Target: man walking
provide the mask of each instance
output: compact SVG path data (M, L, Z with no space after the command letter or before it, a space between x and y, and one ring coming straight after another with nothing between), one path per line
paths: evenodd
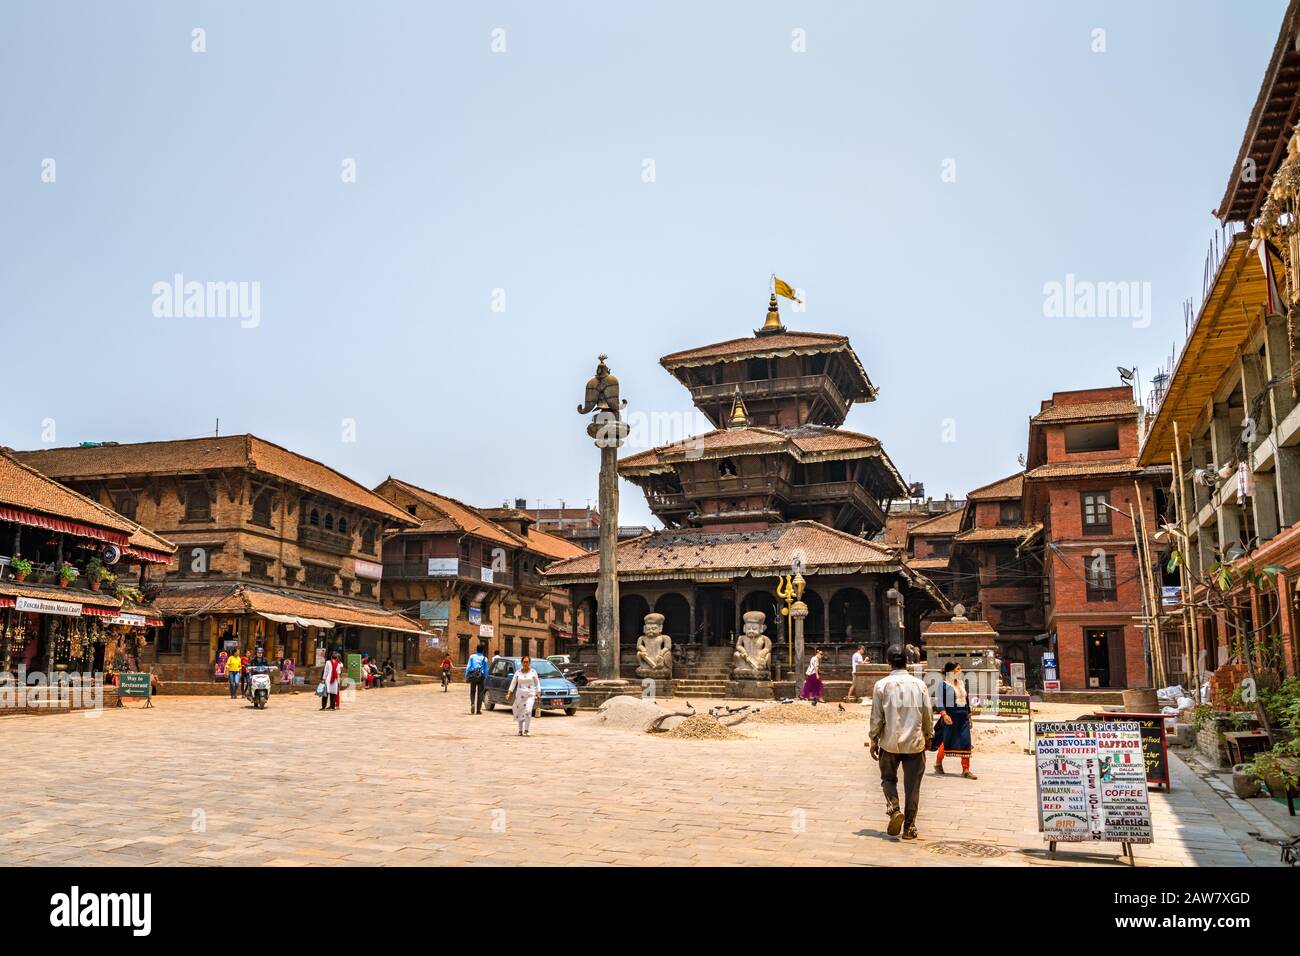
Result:
M873 690L868 743L873 758L879 760L882 789L889 818L887 834L911 841L918 837L915 823L919 805L919 793L925 765L925 757L933 731L933 717L929 695L924 682L907 671L907 656L904 647L892 645L885 656L892 669L891 673L877 682ZM904 778L904 804L900 812L898 789L898 773L901 766Z
M470 714L480 714L482 706L489 663L484 651L484 646L480 645L474 654L470 656L466 666L466 680L469 686L470 698Z

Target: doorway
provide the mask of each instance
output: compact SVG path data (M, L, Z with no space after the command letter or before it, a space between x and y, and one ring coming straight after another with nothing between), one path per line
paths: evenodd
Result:
M1089 688L1121 688L1126 686L1126 669L1122 629L1112 628L1085 629L1084 634L1087 684Z

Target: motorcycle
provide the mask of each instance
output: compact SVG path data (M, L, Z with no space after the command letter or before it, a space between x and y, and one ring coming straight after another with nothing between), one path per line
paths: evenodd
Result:
M441 673L441 680L444 693L447 692L449 685L451 682L451 674L450 670L443 670Z
M271 668L262 666L250 667L250 697L256 709L264 709L269 698L271 681L269 672Z
M588 680L584 669L575 667L568 667L562 670L563 676L579 687L587 686Z

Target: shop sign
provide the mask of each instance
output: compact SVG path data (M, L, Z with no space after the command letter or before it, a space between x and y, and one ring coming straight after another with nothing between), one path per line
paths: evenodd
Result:
M427 568L428 577L455 577L458 573L458 558L429 558Z
M1153 836L1140 727L1136 721L1035 722L1036 779L1040 830L1048 842L1099 841L1129 843L1152 843Z
M349 653L347 656L347 673L350 679L355 683L361 682L361 663L362 655L359 653Z
M493 583L494 579L494 570L490 567L481 567L481 580L485 583Z
M471 606L468 610L468 619L470 624L475 625L480 625L482 622L482 609L479 607Z
M106 619L108 624L113 625L117 625L139 627L143 627L147 626L147 618L143 615L126 613L116 615Z
M419 617L423 620L427 620L437 625L449 625L450 601L420 600Z
M61 601L23 597L18 597L15 604L16 610L28 613L35 613L65 616L82 616L82 604Z
M355 573L357 577L375 580L382 580L382 565L377 563L361 560L355 560Z
M482 638L490 638L494 636L494 629L492 625L488 624L484 624L479 626L479 636Z

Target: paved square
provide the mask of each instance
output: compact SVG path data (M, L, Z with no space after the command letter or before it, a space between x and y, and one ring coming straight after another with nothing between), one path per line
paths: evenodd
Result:
M741 725L755 739L735 741L672 740L603 727L594 714L546 715L534 722L532 738L518 738L507 711L468 715L465 688L420 685L365 692L337 713L321 713L311 693L275 696L265 712L225 698L157 698L155 709L0 718L0 737L6 753L6 812L0 820L0 864L150 865L779 864L1118 866L1116 846L1065 848L1056 862L1048 860L1036 826L1032 759L1022 754L975 752L976 781L927 774L923 784L919 842L903 843L882 835L884 819L876 766L863 746L866 721L823 726ZM1247 835L1252 823L1175 757L1173 794L1151 793L1156 843L1137 847L1137 865L1277 865L1277 850Z

